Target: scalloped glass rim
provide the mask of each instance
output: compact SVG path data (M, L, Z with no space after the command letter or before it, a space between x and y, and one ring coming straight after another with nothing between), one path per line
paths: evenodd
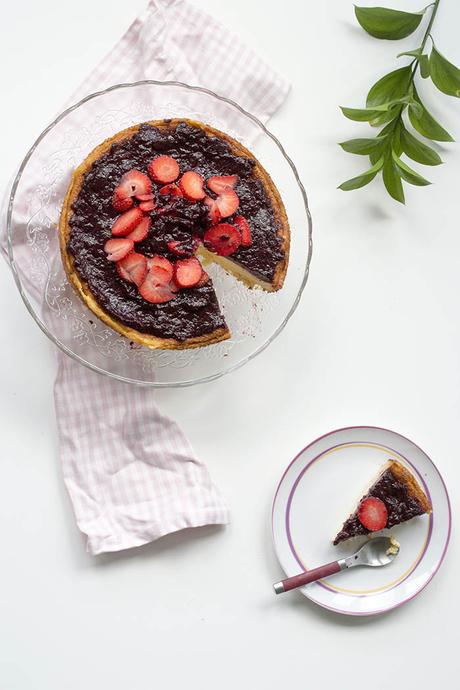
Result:
M98 373L123 382L155 388L185 387L214 380L239 368L254 358L267 347L281 332L297 308L308 278L312 254L312 221L306 192L295 165L278 139L266 127L261 121L234 101L203 87L194 86L178 81L139 80L140 81L117 84L102 90L90 94L65 110L44 129L26 154L13 181L7 209L7 243L10 266L21 297L27 309L44 334L64 353L84 366ZM74 352L52 334L36 312L26 294L15 263L12 236L12 215L16 191L27 163L37 147L47 134L65 117L85 103L104 94L120 89L127 89L143 85L150 84L161 86L178 86L193 91L207 94L233 107L259 127L276 145L290 167L303 198L308 228L308 252L304 275L297 294L286 316L269 338L252 353L226 369L197 379L175 382L144 381L127 377L108 371L89 362Z

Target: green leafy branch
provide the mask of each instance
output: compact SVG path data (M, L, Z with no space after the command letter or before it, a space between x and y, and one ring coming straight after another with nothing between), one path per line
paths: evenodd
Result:
M361 174L341 184L339 188L347 192L365 186L381 172L387 192L399 202L405 203L403 181L418 186L424 186L431 183L401 159L402 154L416 162L432 166L439 165L442 161L437 151L419 139L417 133L430 140L449 143L453 138L430 113L420 98L415 85L417 70L424 79L429 78L440 91L450 96L460 98L460 70L446 59L436 48L431 32L440 1L436 0L419 12L413 13L379 7L367 8L355 6L355 14L360 25L371 35L380 39L399 40L412 34L419 26L425 15L430 17L422 42L418 48L399 53L397 57L411 57L410 63L385 75L374 84L367 95L366 107L358 109L341 107L343 114L349 119L360 122L367 122L374 127L384 126L374 138L361 138L344 141L339 145L348 153L369 156L371 167ZM432 46L429 56L425 49L429 37Z

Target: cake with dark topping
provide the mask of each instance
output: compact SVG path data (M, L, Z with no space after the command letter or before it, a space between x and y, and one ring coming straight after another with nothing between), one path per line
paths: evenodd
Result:
M396 460L390 460L381 470L377 478L362 498L354 511L347 519L333 541L334 545L353 537L365 535L405 522L413 518L432 512L431 504L418 482L409 470Z
M133 341L154 348L180 349L211 344L231 337L212 282L202 265L202 260L215 262L250 288L257 286L270 292L282 288L288 265L290 235L286 213L281 198L269 175L253 155L235 139L202 123L185 120L164 120L141 124L120 132L97 147L74 172L63 206L59 227L62 258L67 275L83 301L103 321Z

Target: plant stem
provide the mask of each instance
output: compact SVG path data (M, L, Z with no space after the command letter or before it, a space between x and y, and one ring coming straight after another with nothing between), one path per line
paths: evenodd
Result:
M436 15L440 1L441 0L436 0L431 4L426 7L432 7L432 13L420 47L420 55L422 55L428 38L430 34ZM398 113L390 124L391 126L390 130L392 135L398 126L402 121L402 115L407 105L401 105ZM420 59L416 57L411 64L414 65L409 83L409 91L413 82L417 69L419 66Z
M440 0L436 0L433 4L433 8L429 23L423 39L422 43L420 47L421 49L421 53L423 53L424 48L434 22L438 8Z
M430 35L431 31L437 12L440 0L435 0L432 5L433 8L429 22L420 47L420 55L423 53L427 40ZM414 68L412 72L410 83L412 83L415 76L416 71L419 66L420 59L416 57Z

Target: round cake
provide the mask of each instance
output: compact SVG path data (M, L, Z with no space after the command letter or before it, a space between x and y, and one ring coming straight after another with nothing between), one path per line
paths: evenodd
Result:
M274 291L282 287L288 265L290 236L287 216L280 196L270 176L250 151L228 135L202 123L183 119L148 122L123 130L97 146L74 172L64 200L59 227L62 260L69 279L86 305L104 322L131 340L151 348L180 349L208 345L231 337L213 285L200 260L216 262L248 287Z

